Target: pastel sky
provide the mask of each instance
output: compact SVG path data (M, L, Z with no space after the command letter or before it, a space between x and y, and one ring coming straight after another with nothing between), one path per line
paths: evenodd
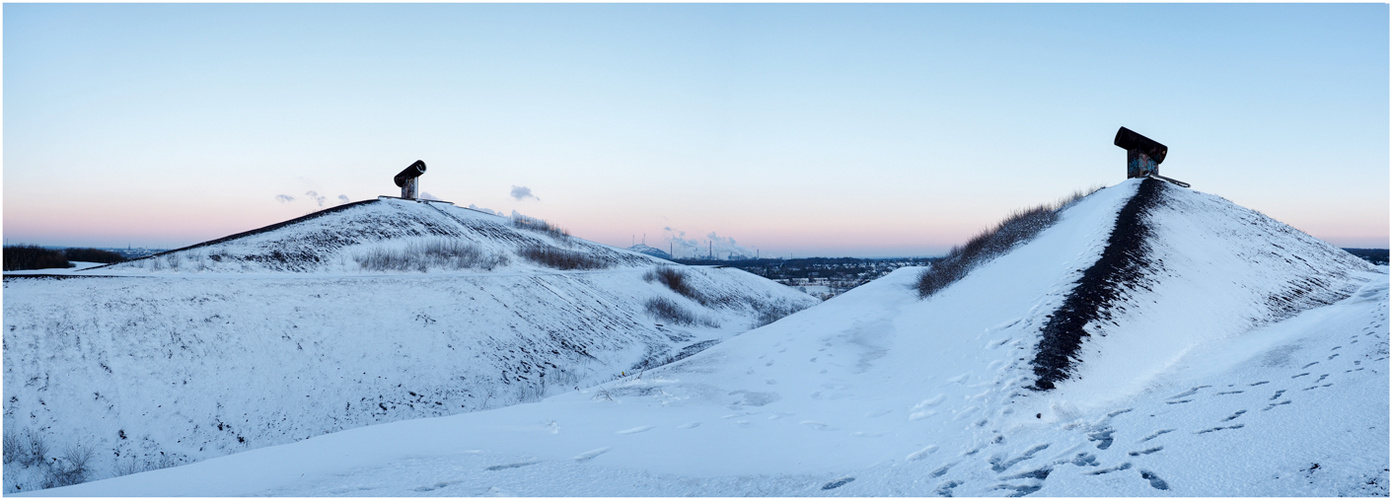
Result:
M3 8L3 234L8 244L174 248L278 222L340 203L400 194L390 177L418 158L429 164L420 190L442 200L545 219L583 238L626 248L637 238L662 248L675 236L700 245L713 238L774 256L920 256L940 254L1016 209L1125 179L1125 153L1110 142L1123 125L1170 146L1160 172L1259 211L1340 246L1387 247L1389 220L1389 10L1387 4L791 4L5 4Z

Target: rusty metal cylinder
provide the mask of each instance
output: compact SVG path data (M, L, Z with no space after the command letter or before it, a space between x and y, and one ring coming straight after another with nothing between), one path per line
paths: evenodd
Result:
M394 177L395 184L399 187L404 187L408 180L410 180L420 176L426 171L426 164L421 160L417 160Z

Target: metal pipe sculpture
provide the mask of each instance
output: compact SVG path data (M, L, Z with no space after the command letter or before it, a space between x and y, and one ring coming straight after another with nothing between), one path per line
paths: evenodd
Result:
M417 160L401 172L394 177L394 181L397 186L402 188L401 198L410 199L416 199L418 196L418 179L426 170L426 164L421 160Z

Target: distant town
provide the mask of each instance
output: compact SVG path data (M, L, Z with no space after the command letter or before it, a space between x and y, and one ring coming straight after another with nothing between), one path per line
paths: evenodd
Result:
M908 266L924 266L937 259L920 257L872 259L842 257L835 258L757 259L723 260L699 260L678 259L673 261L685 265L709 265L737 268L799 290L824 300L828 299L881 277L896 269Z

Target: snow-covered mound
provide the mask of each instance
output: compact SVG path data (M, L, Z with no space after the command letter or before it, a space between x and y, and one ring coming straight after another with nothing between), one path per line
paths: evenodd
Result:
M6 436L26 443L31 434L47 444L49 461L80 445L95 451L86 479L215 457L376 423L453 414L535 400L545 395L587 387L686 356L818 301L799 292L739 270L679 266L552 232L518 228L508 219L441 204L384 199L347 206L132 263L47 277L6 276L4 283L4 428ZM23 467L6 452L5 491L31 490L55 481L44 466ZM560 271L522 255L538 247L597 269ZM496 257L491 266L456 265L449 259L431 259L429 249L462 247L480 260ZM356 264L359 256L367 263L407 261L409 265L372 271Z
M288 221L127 262L110 265L96 270L103 273L127 271L169 273L237 273L286 271L312 273L492 269L499 266L528 267L545 266L527 258L525 250L538 249L584 255L590 267L649 266L666 262L633 252L625 251L568 236L536 219L522 218L523 224L515 224L507 218L438 201L403 199L383 196L378 199L345 204ZM447 242L446 252L433 252L431 246L438 247Z
M1211 195L1131 180L1089 196L1062 212L1056 224L929 298L920 300L913 286L918 270L905 269L674 363L595 387L567 391L541 401L480 412L370 426L172 468L41 492L56 495L313 495L888 496L1316 496L1388 494L1388 277L1386 267L1374 268L1289 228ZM1069 315L1081 315L1078 347L1053 366L1038 360L1050 334L1070 330L1050 323ZM1042 367L1058 366L1052 389L1040 383Z

